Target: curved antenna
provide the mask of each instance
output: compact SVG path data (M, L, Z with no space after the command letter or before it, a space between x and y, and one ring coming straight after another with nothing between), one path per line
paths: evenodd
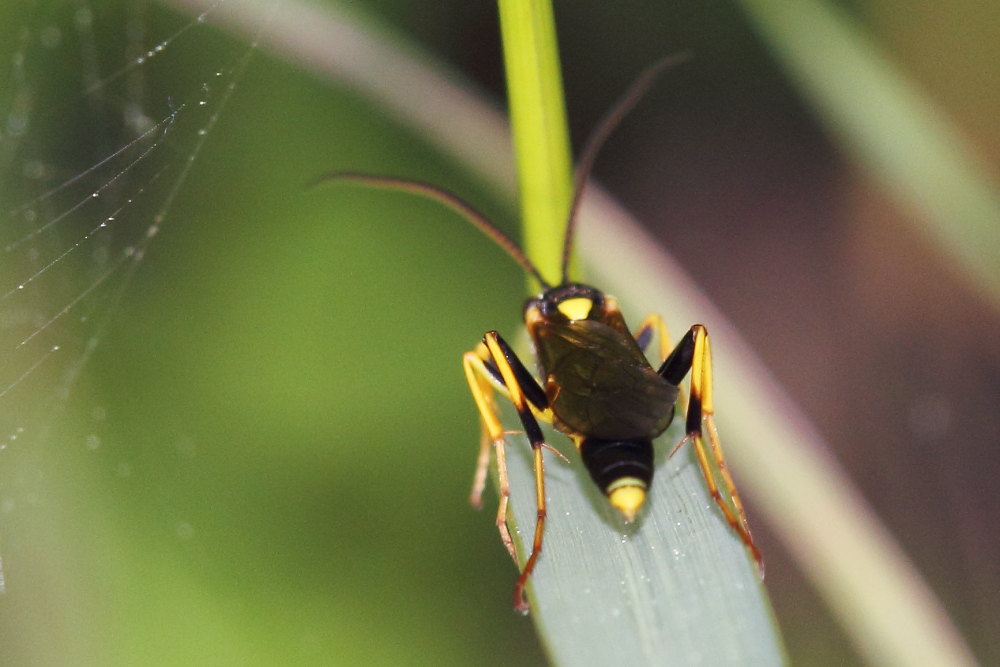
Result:
M438 202L457 212L496 243L525 270L537 280L545 291L551 287L517 243L480 212L470 204L451 192L427 182L390 176L375 175L357 172L344 171L325 174L314 182L313 186L332 181L344 181L372 187L413 193Z
M574 195L569 211L564 241L561 269L561 283L568 283L568 270L576 221L576 216L588 178L597 154L609 136L623 119L642 98L652 84L663 71L692 57L689 51L661 59L643 70L612 108L603 118L586 142L574 174Z

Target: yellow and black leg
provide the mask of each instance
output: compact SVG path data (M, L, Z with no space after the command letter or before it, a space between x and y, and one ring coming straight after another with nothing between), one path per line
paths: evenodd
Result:
M493 388L489 379L492 375L485 366L484 354L488 359L490 353L482 343L473 351L466 352L463 356L463 364L467 381L481 417L482 433L479 454L469 502L477 509L482 506L482 495L485 485L490 457L490 446L495 447L498 472L499 500L496 521L502 542L517 566L517 556L506 523L506 513L509 495L509 487L505 454L504 430L499 418L493 395Z
M506 466L504 432L493 397L494 386L510 399L516 410L532 448L537 512L532 550L515 586L514 604L516 611L525 612L529 609L524 597L524 588L541 552L546 512L542 450L548 447L534 413L547 417L548 407L545 393L519 360L510 347L496 332L488 332L474 351L467 352L463 357L463 364L468 382L482 419L484 430L471 497L472 504L479 507L488 467L490 442L496 450L500 491L500 502L497 515L497 525L504 545L517 565L518 561L506 522L509 488Z
M690 440L695 448L696 456L711 495L732 528L740 537L753 556L762 577L764 572L763 559L751 536L742 503L725 461L714 419L711 348L707 330L703 325L694 325L667 358L658 372L670 383L678 385L690 369L691 375L690 399L686 413L686 435L674 449L671 455ZM729 498L729 503L723 497L708 457L702 427L707 433L713 460Z
M643 321L635 332L634 337L641 350L645 353L651 341L654 334L658 337L658 358L661 362L665 360L670 352L670 341L666 326L661 316L657 314L650 314Z
M661 316L654 313L646 317L634 334L634 338L641 350L645 353L655 333L658 340L658 354L657 358L661 364L665 362L672 352L669 333ZM680 392L679 396L681 411L687 413L687 396ZM675 381L675 385L680 383Z

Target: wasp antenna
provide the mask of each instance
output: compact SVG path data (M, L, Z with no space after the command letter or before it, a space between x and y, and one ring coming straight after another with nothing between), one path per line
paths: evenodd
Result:
M690 58L692 53L686 51L662 59L649 66L637 77L611 110L606 114L586 142L575 170L574 179L574 195L569 211L564 241L561 270L562 274L561 283L568 283L568 271L577 214L588 178L597 154L609 136L624 118L642 98L659 75L666 70Z
M314 182L313 186L331 182L344 181L371 187L412 193L438 202L458 213L497 244L526 271L538 281L544 290L549 289L550 285L516 242L473 206L455 194L438 186L422 181L389 176L344 171L325 174Z

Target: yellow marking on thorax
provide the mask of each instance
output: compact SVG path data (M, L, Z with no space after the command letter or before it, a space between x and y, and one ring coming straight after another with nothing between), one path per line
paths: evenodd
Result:
M593 301L586 297L575 297L577 298L566 299L558 304L558 310L570 320L583 320L587 318L593 306Z

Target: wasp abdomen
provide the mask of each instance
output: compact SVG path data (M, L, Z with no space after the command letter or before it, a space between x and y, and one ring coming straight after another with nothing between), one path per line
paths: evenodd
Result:
M627 520L632 520L645 500L645 493L651 483L654 469L653 460L653 447L650 440L610 440L591 438L584 438L580 445L580 451L583 462L597 486L607 495L612 504L623 513Z
M608 440L592 438L584 438L581 444L580 450L583 462L595 482L601 490L606 492L614 483L623 478L634 478L648 486L651 482L653 473L653 448L651 442L640 440Z

